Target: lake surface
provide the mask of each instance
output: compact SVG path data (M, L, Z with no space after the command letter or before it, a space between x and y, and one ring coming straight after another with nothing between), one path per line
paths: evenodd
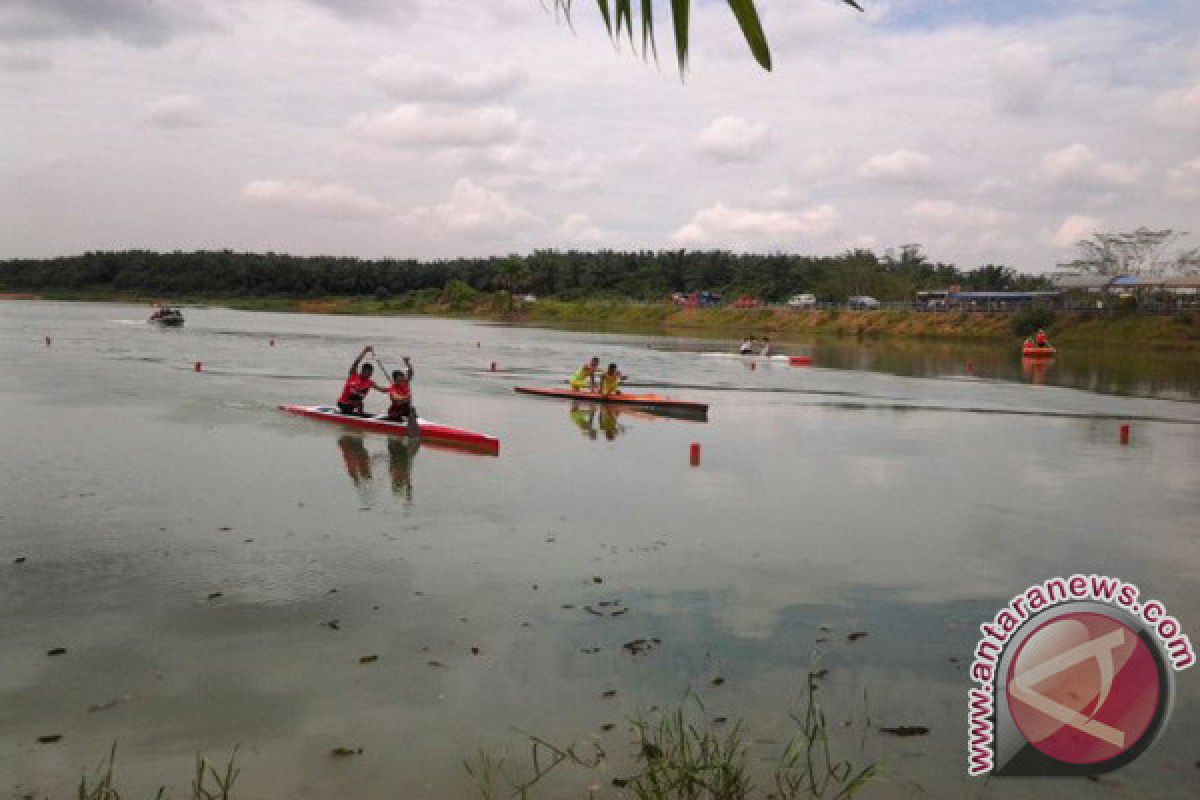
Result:
M1164 737L1136 763L1099 781L974 781L966 778L965 674L980 624L1025 586L1055 575L1090 571L1122 577L1162 600L1195 640L1200 622L1200 395L1195 357L1064 353L1043 370L997 348L845 341L784 344L781 350L814 355L814 368L699 354L731 343L515 328L427 318L350 318L189 309L183 330L147 326L145 306L2 302L0 315L0 792L69 797L79 777L116 743L124 797L150 796L159 782L185 788L195 752L220 758L239 743L244 797L478 797L460 762L478 751L524 753L520 729L562 742L595 736L613 754L627 750L626 718L699 692L710 715L741 719L758 757L786 736L811 663L829 669L821 694L843 756L887 765L868 797L1185 797L1197 786L1200 751L1200 692L1195 669L1178 675L1176 707ZM428 417L500 437L498 459L423 447L414 453L389 440L279 413L279 403L332 403L351 358L370 343L391 363L413 356L417 407ZM512 393L514 384L553 385L593 354L619 363L633 385L712 404L708 423L602 411ZM583 796L590 781L614 798L610 771L562 778L556 796ZM877 733L878 725L928 725L930 735L903 739ZM621 645L638 637L662 640L650 653L631 655ZM702 465L689 466L689 443L702 444ZM363 748L354 758L331 758L334 747ZM1133 426L1130 444L1118 443L1123 422Z

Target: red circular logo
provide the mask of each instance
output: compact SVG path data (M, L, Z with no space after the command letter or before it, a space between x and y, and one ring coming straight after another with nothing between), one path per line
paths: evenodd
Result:
M1062 614L1038 627L1021 643L1009 666L1006 689L1011 716L1025 740L1048 757L1069 764L1096 764L1120 756L1138 744L1158 713L1164 694L1155 657L1144 641L1124 623L1101 613L1080 611Z

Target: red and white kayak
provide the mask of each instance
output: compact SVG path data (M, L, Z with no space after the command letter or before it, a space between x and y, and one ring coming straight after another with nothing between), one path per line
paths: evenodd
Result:
M1050 358L1055 356L1057 351L1053 346L1023 346L1021 355L1025 358Z
M518 386L513 389L519 393L550 397L580 400L597 403L630 405L661 409L669 409L696 414L707 414L708 404L674 399L652 394L631 394L627 393L604 395L594 392L563 389Z
M342 413L338 408L331 406L315 406L281 405L279 409L288 413L369 431L398 436L408 436L408 423L389 420L384 415L374 416L359 416ZM439 445L464 449L498 457L500 441L495 437L418 418L418 423L422 440L432 445Z

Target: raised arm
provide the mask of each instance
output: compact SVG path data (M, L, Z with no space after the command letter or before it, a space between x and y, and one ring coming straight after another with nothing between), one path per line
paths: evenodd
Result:
M366 346L355 359L352 363L348 372L352 374L357 372L361 362L368 352L373 352L373 346Z

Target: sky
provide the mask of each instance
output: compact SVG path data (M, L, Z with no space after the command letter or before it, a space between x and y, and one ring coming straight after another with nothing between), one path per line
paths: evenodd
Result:
M572 27L536 0L0 0L0 258L55 256L110 249L214 249L405 258L500 255L542 248L677 248L826 254L920 243L929 257L968 269L990 262L1043 273L1072 256L1074 242L1099 230L1170 227L1200 235L1200 4L1192 0L865 0L861 14L835 0L759 0L775 69L757 68L725 3L701 0L694 6L691 63L684 78L676 68L665 3L659 2L659 64L609 41L593 2L576 2Z

